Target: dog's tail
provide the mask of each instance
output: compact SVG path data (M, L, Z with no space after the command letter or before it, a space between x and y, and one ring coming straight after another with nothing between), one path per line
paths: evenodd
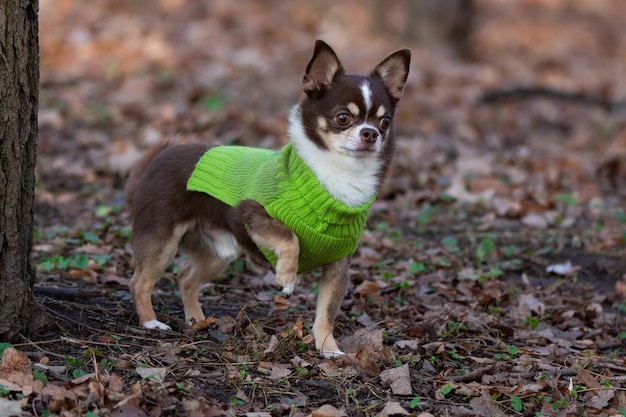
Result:
M129 175L125 188L125 200L126 208L134 219L135 201L135 197L140 185L141 180L146 170L155 157L167 148L175 145L179 143L179 135L166 139L164 139L155 145L146 152L132 169Z

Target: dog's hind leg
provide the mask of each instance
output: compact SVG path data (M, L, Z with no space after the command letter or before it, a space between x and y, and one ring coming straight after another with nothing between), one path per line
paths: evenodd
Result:
M135 262L135 270L129 285L131 294L133 298L140 324L145 328L152 329L172 330L169 326L157 320L151 298L152 292L158 279L176 255L179 242L187 227L175 227L173 234L164 241L160 236L152 234L141 234L141 239L135 234L133 240L133 255Z
M323 356L328 358L342 355L344 354L339 348L333 336L334 320L339 311L349 280L349 272L350 258L348 257L323 267L322 275L318 284L318 293L315 320L313 326L313 333L315 340L317 349Z
M230 262L230 260L224 260L210 255L203 259L199 257L191 256L188 264L183 271L179 274L177 278L181 292L181 296L184 308L186 321L188 325L192 325L197 322L203 320L205 316L199 303L198 292L201 286L206 282L210 281L219 275Z
M177 276L185 312L186 321L190 325L205 318L198 297L198 291L203 284L216 278L225 268L228 264L234 260L239 252L239 248L235 238L227 232L211 231L208 236L197 239L195 245L190 245L188 240L184 240L181 248L189 257L188 266Z
M270 217L262 205L257 202L249 200L242 200L237 207L247 228L248 233L254 242L259 245L274 252L277 258L276 268L276 284L282 287L282 291L287 297L293 293L297 279L299 257L300 251L299 240L295 233L280 221Z

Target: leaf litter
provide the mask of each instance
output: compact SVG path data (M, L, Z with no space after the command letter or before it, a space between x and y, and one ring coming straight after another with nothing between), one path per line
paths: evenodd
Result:
M186 141L278 147L285 143L286 112L299 95L299 79L314 39L321 36L335 46L351 70L364 70L384 54L406 45L396 37L377 38L332 2L308 3L216 2L209 5L183 0L161 0L155 3L108 1L86 5L72 0L49 0L40 6L42 78L33 261L38 270L35 297L57 327L11 347L1 344L0 410L15 414L128 416L191 415L217 416L512 415L626 415L626 264L623 251L626 226L624 170L626 115L617 104L626 97L626 86L617 75L626 56L624 43L610 41L626 36L619 18L626 10L620 1L574 2L555 1L479 2L482 23L476 30L473 62L411 46L415 57L409 84L396 116L397 151L392 172L372 210L350 272L350 289L344 300L335 332L347 356L331 360L317 357L310 332L315 302L315 273L304 275L289 301L279 296L270 273L254 271L241 258L219 280L204 287L200 296L208 319L191 330L185 324L174 278L185 260L177 257L158 284L154 299L159 316L175 330L165 333L138 328L126 286L132 273L129 219L123 208L123 179L141 153L160 139L179 134ZM617 105L603 108L594 104L512 95L493 103L484 98L518 85L535 85L598 96ZM353 0L349 5L366 23L366 9ZM402 16L401 5L392 5L392 16ZM370 47L356 50L354 39Z

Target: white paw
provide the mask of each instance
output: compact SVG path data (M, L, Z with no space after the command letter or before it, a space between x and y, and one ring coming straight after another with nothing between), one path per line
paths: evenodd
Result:
M283 287L282 292L285 296L290 297L293 293L295 289L295 283L290 283L288 284L287 284Z
M338 357L346 355L345 354L345 353L339 350L335 350L331 351L322 350L321 352L320 350L321 355L325 358L334 358Z
M142 326L147 329L171 330L171 327L157 320L151 320L146 322L142 324Z

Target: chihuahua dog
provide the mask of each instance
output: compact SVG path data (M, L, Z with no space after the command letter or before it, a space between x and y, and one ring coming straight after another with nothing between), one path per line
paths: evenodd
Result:
M291 142L278 151L238 146L219 146L210 148L199 144L180 144L175 140L164 141L148 151L131 173L126 188L127 205L133 221L132 245L135 268L130 284L130 289L140 323L146 328L170 330L169 326L157 320L150 297L157 280L179 251L189 256L188 263L178 276L186 320L190 324L205 318L197 296L201 285L219 275L243 250L255 263L275 268L276 282L287 297L293 293L298 274L322 267L313 331L317 350L325 357L343 355L333 335L333 326L348 284L350 259L357 246L370 207L388 170L393 150L392 123L396 106L402 94L409 70L410 53L408 49L397 51L380 62L369 75L347 75L340 61L329 45L318 39L303 79L304 98L290 112L288 132Z

